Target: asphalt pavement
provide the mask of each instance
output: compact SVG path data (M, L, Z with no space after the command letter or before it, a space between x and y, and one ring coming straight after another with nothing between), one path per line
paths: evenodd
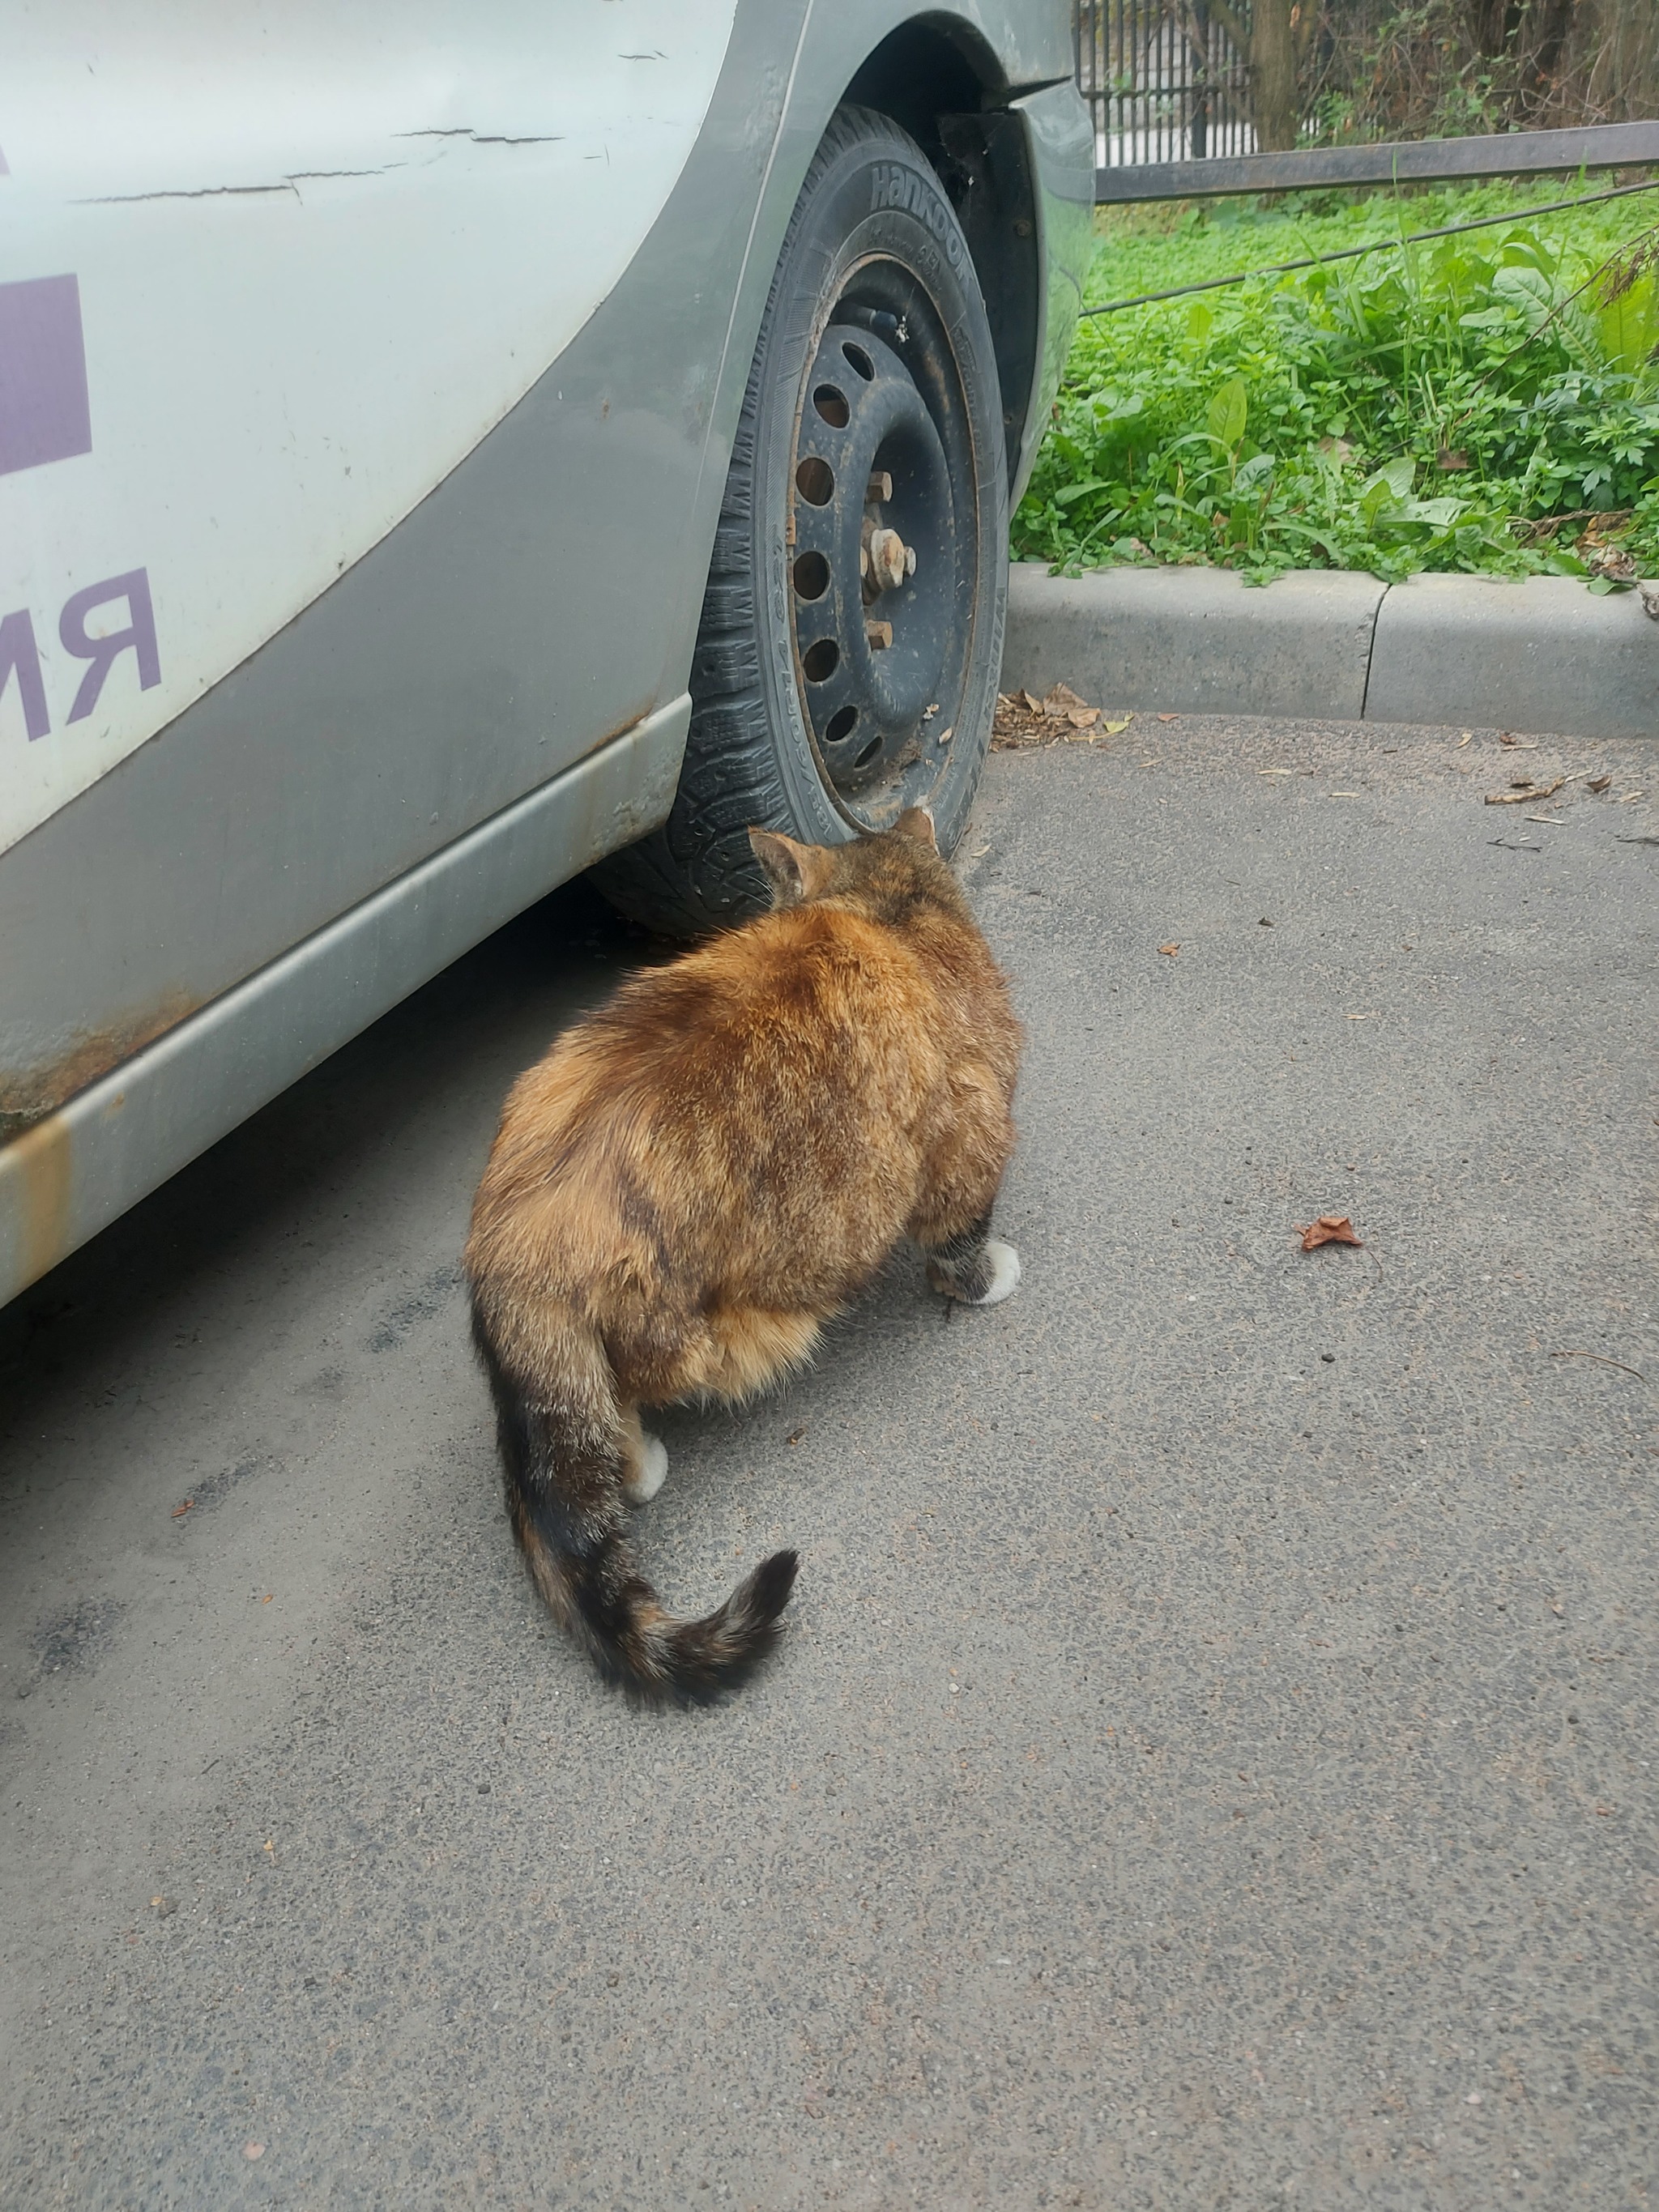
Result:
M456 1267L471 1190L507 1081L650 947L577 884L501 933L0 1315L0 2203L10 2206L1139 2208L1644 2207L1656 2176L1655 1786L1654 883L1659 763L1638 744L1501 746L1492 733L1141 717L1113 738L994 757L960 865L1029 1025L1018 1149L998 1217L1025 1271L1007 1305L952 1312L903 1253L803 1379L743 1413L668 1413L669 1481L641 1517L643 1552L671 1604L702 1609L779 1542L804 1560L780 1653L752 1686L714 1711L641 1713L606 1691L545 1619L510 1542ZM1547 800L1485 805L1519 775L1577 776ZM1302 1250L1297 1227L1347 1215L1364 1244Z

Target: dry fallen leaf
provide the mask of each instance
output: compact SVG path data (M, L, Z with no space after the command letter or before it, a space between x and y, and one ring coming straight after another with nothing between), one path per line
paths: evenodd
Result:
M1042 711L1053 719L1065 719L1075 711L1086 708L1086 702L1070 687L1062 682L1057 682L1050 690L1040 704Z
M1471 741L1474 734L1473 731L1464 731L1461 735L1457 746L1454 749L1462 749Z
M1104 722L1102 726L1103 734L1113 735L1120 733L1129 726L1133 718L1133 714L1129 714Z
M1079 707L1067 709L1066 717L1073 729L1080 731L1091 729L1100 719L1100 710L1097 708Z
M1598 794L1607 790L1610 786L1612 780L1611 775L1604 775L1587 781L1586 789L1591 793Z
M1167 723L1171 722L1179 718L1177 714L1171 713L1160 713L1156 716L1159 721Z
M1035 714L1041 713L1042 709L1042 702L1029 690L1022 690L1018 696L1019 701L1029 712Z
M243 2146L243 2156L249 2160L256 2160L264 2155L265 2145L262 2142L250 2141Z
M1338 1243L1364 1249L1362 1241L1355 1232L1351 1220L1346 1216L1324 1215L1306 1227L1297 1226L1303 1251L1310 1251L1327 1243Z
M1550 797L1562 787L1566 777L1558 777L1550 784L1534 787L1528 779L1522 784L1522 787L1504 793L1486 794L1486 805L1507 805L1539 802Z
M1160 954L1173 957L1178 955L1181 948L1178 942L1170 942L1159 945L1158 950Z
M194 1499L186 1499L172 1510L171 1518L180 1518L192 1510L194 1505Z

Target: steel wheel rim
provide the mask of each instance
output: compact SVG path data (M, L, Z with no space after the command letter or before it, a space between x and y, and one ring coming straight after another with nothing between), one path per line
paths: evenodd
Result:
M829 796L857 827L880 828L931 793L945 770L969 668L979 561L978 483L962 379L945 323L916 276L895 260L872 258L849 273L823 319L801 384L790 459L786 568L793 661L801 714Z

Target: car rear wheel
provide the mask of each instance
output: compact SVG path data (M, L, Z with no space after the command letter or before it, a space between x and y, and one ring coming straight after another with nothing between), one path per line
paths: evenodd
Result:
M733 447L691 673L692 726L673 811L664 827L595 872L612 901L649 926L684 936L741 918L767 900L745 833L756 823L821 844L890 824L908 805L929 805L942 851L951 851L963 830L988 743L1006 612L1006 468L993 342L975 272L950 202L916 143L883 115L851 106L837 112L804 181L771 288Z

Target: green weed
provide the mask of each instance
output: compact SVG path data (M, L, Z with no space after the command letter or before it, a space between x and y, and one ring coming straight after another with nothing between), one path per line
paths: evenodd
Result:
M1591 574L1586 556L1610 544L1626 548L1643 573L1659 575L1659 259L1652 248L1659 193L1564 216L1535 218L1099 318L1080 325L1048 438L1012 529L1016 557L1039 556L1068 571L1121 562L1215 563L1261 582L1294 567L1369 570L1392 581L1419 570ZM1118 218L1096 259L1091 298L1114 298L1498 210L1509 187L1397 199L1384 194L1331 215L1304 204L1273 211Z

